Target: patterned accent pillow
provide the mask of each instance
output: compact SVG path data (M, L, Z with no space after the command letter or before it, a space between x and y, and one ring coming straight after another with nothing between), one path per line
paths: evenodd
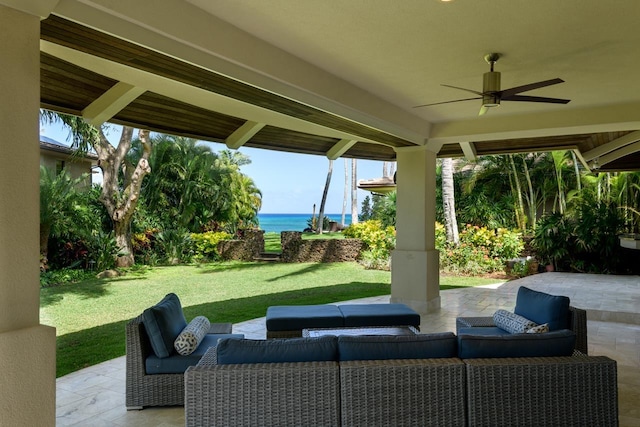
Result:
M513 313L506 310L497 310L494 314L493 319L496 326L510 333L524 333L537 325L535 322Z
M548 323L544 323L546 324L538 325L527 330L526 333L532 334L539 333L545 333L549 332L549 328Z
M174 343L174 347L179 354L184 356L189 355L196 350L210 329L210 321L204 316L197 316L186 326L176 339Z

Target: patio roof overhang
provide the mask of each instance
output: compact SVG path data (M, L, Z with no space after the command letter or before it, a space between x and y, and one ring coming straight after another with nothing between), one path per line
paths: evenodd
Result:
M556 68L551 63L552 74L568 74L565 90L558 89L556 93L573 99L570 105L512 103L479 118L475 106L463 102L419 111L410 107L419 103L415 97L398 102L388 95L391 90L421 92L423 84L381 79L379 86L358 86L332 63L321 69L296 54L300 48L317 49L317 57L324 57L328 48L337 50L336 58L349 51L340 46L311 41L301 26L292 24L291 31L305 41L292 45L275 35L269 38L266 29L247 27L258 19L241 13L263 13L261 24L278 23L275 5L255 5L246 11L241 5L211 4L195 1L164 0L152 7L162 15L149 14L147 3L66 0L54 8L53 13L41 22L41 107L80 116L97 125L105 121L227 144L231 149L243 146L299 153L393 161L399 148L425 145L442 157L465 157L471 160L489 154L573 150L585 168L601 171L640 170L640 92L619 87L636 83L633 69L617 70L617 81L600 72L606 82L594 80L599 74L585 69L583 81L568 82L585 60L576 54ZM636 49L638 37L621 24L620 34L612 41L609 33L584 41L580 47L597 46L598 39ZM399 64L412 62L408 56L400 57L374 43L357 41L363 48L378 49ZM546 78L549 73L509 70L506 55L503 73L524 73L527 82ZM597 1L587 1L571 19L587 19L589 9L601 8ZM413 4L417 12L441 15L443 3L434 5ZM435 72L428 76L429 86L458 82ZM424 93L434 100L459 98L454 90ZM635 1L625 1L617 7L630 9L616 17L633 15L640 7ZM457 11L468 20L478 6L455 5ZM503 15L518 16L519 5L501 4ZM382 19L392 5L381 5L370 19ZM208 25L206 35L189 31L189 26ZM566 50L578 48L575 41L556 40ZM617 45L614 58L618 59L630 52ZM498 35L490 38L492 48L505 43ZM518 40L541 38L536 34L521 34ZM590 90L597 93L582 101L579 94ZM379 30L392 40L396 29ZM293 64L288 73L274 64ZM464 63L477 65L477 57L468 57ZM319 12L313 5L306 5L304 10ZM476 83L459 83L465 87L477 87ZM164 27L173 16L173 26ZM348 76L353 79L362 68ZM441 68L452 69L444 61ZM593 102L599 97L606 103ZM282 2L292 9L293 3Z

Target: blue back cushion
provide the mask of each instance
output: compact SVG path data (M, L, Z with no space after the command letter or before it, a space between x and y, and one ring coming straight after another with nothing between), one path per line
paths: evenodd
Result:
M425 334L410 336L338 336L338 343L339 361L364 360L414 359L441 358L457 357L457 342L455 334L451 332L442 333Z
M519 334L497 335L466 335L462 331L458 337L458 354L461 359L482 358L529 357L572 356L575 345L575 334L568 329L540 334Z
M337 361L337 340L334 335L314 338L294 338L259 340L237 339L221 339L217 346L217 364L229 364L272 363L322 361Z
M160 358L168 357L175 352L174 345L174 341L187 324L178 296L173 293L168 293L160 302L154 306L145 310L142 315L143 323L150 340L153 349L156 356Z
M568 297L564 296L556 296L537 291L524 287L520 287L518 291L514 312L519 315L535 322L540 325L547 323L550 331L554 331L569 328L569 307L570 301Z

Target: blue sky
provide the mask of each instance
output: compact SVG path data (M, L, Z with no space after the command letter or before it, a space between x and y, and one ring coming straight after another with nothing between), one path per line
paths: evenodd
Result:
M251 177L262 192L262 208L260 213L311 213L315 203L317 213L319 209L329 164L329 160L325 156L306 155L243 147L238 150L250 157L252 164L242 167L242 172ZM342 210L345 168L344 159L340 158L334 161L332 178L325 209L326 214L340 214ZM357 174L358 179L381 178L383 165L381 161L357 160L358 169ZM41 134L60 142L69 144L68 131L58 124L41 125ZM108 135L112 142L117 143L120 133L119 127ZM363 200L369 192L358 190L358 211ZM227 148L221 143L208 143L215 152ZM347 213L350 213L351 200L349 191L347 203ZM350 177L350 163L348 169Z

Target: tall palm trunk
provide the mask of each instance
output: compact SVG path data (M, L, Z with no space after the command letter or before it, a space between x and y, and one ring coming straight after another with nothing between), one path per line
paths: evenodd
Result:
M575 151L572 150L571 153L574 166L574 168L576 179L576 187L579 192L581 192L582 188L580 173L578 165L578 163Z
M344 226L346 223L346 213L348 193L349 186L348 171L348 161L345 157L344 162L344 187L343 200L342 209L341 224Z
M447 241L457 245L459 241L458 232L458 222L456 218L456 213L455 192L453 182L453 159L449 158L442 159L442 203L444 211L444 222L447 235Z
M317 232L318 234L322 234L323 230L324 218L324 213L326 201L331 180L332 173L333 167L333 160L329 159L329 167L326 181L321 202L319 213L319 216Z
M457 245L459 241L458 227L457 223L455 207L455 197L453 173L453 160L450 158L444 158L442 161L442 194L444 214L447 241Z
M528 167L526 161L526 159L523 155L522 159L524 172L528 187L528 194L527 198L529 209L529 218L532 228L534 229L536 225L537 219L537 205L536 194L534 191L531 178Z
M555 168L557 186L558 196L558 208L560 213L563 214L566 207L566 203L564 195L562 176L562 165L565 153L564 151L553 151L551 153Z
M357 189L357 163L356 159L351 159L351 220L351 224L357 224L359 220L358 217L358 212Z
M515 165L512 154L509 154L508 157L510 162L511 168L513 175L516 192L517 207L516 216L518 223L519 228L524 231L526 230L526 219L524 211L524 205L522 195L522 191L520 183Z

